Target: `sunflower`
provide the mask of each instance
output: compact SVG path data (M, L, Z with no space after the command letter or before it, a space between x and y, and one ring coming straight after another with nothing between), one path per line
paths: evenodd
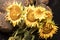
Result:
M14 25L12 26L16 26L20 21L21 23L22 17L21 19L22 15L21 17L23 9L23 8L21 4L22 3L18 4L17 2L14 2L14 3L8 6L6 10L7 10L7 17L6 15L7 20L8 20Z
M46 23L43 25L44 26L39 29L39 34L41 38L45 38L46 39L50 37L52 38L53 37L53 33L54 35L57 31L57 28L59 28L51 23Z
M46 14L46 18L51 19L53 18L52 12L47 10L42 13Z
M41 6L39 6L35 8L35 14L34 15L37 20L38 18L40 22L42 19L45 19L45 14L43 12L47 10L43 7Z
M24 14L25 12L24 16L25 22L28 27L30 27L34 26L34 28L37 24L37 22L34 16L34 13L35 7L33 6L28 5L30 6L26 7L25 6Z

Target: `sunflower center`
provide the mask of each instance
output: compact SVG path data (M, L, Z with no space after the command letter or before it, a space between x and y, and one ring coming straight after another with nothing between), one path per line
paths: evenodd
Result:
M10 10L10 15L11 19L15 21L16 20L20 18L21 13L21 9L19 8L20 7L15 5L11 7Z
M37 8L36 13L38 15L42 14L42 12L39 8L38 10Z
M51 25L46 25L48 26L44 26L43 29L43 33L46 34L50 33L52 30L53 29Z
M36 20L34 17L34 15L33 10L29 10L31 9L27 10L28 11L27 16L27 20L29 20L31 22L35 22Z
M52 16L52 14L51 13L47 13L45 14L49 17L47 18L51 18Z

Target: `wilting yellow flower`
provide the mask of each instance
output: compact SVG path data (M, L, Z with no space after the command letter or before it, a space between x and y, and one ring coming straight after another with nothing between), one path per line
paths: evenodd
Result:
M45 14L43 12L47 10L43 7L41 6L39 6L35 8L35 14L34 15L37 20L38 18L40 22L42 19L45 19Z
M23 8L21 4L22 3L18 4L17 2L14 2L14 3L8 6L7 9L7 20L8 20L14 25L12 26L16 26L20 21L21 23L21 21L22 17L21 19L22 15L21 17L23 9Z
M50 23L45 23L47 24L43 24L45 25L39 29L39 34L41 38L45 38L46 39L50 37L52 38L53 37L53 33L54 35L57 31L58 27Z
M31 27L34 26L34 28L37 24L37 22L34 16L34 13L35 7L33 6L28 5L30 6L26 7L25 6L24 14L25 12L24 17L26 25Z
M46 14L46 18L52 19L53 17L52 12L47 10L42 13Z

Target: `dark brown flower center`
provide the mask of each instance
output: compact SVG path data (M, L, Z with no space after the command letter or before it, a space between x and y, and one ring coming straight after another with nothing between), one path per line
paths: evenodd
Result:
M51 25L49 24L43 27L43 33L46 34L50 33L53 29Z

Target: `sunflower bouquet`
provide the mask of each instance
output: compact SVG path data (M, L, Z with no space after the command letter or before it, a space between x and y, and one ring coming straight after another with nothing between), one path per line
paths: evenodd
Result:
M6 8L7 13L6 11L7 15L6 13L6 21L10 22L10 25L11 23L13 27L18 27L16 31L15 30L11 36L10 36L8 40L35 40L35 36L37 36L33 34L36 33L38 33L40 39L41 37L43 39L52 38L54 33L55 35L56 33L58 29L58 28L52 19L53 19L53 15L51 10L52 9L48 8L49 7L43 4L39 4L38 6L35 6L33 3L34 2L30 0L32 3L32 5L30 4L27 5L29 6L25 6L21 4L23 3L14 2L10 5L7 7Z

